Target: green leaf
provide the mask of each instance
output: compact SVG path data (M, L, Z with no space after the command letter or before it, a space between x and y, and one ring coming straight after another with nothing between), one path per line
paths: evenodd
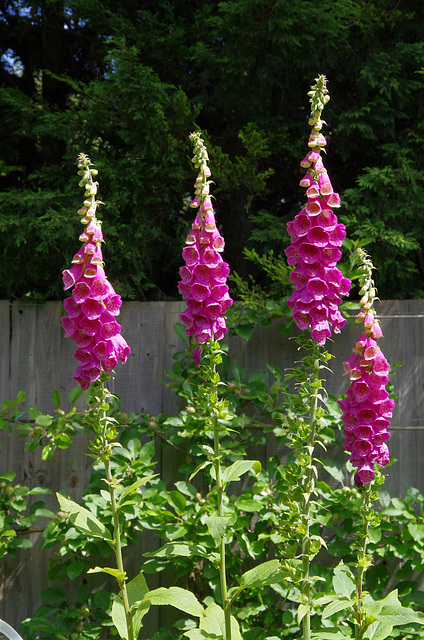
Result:
M255 588L276 583L284 579L286 575L282 570L279 560L275 559L263 563L244 573L239 579L239 585L244 588Z
M175 332L178 337L183 340L186 340L186 327L181 323L175 323L173 326Z
M80 386L76 386L78 387L74 387L69 394L69 402L72 406L80 396L82 394L82 390Z
M230 482L239 480L242 475L253 468L256 461L252 460L237 460L223 471L222 476L222 483L226 484Z
M344 470L341 464L337 461L331 458L323 458L321 461L323 468L335 479L342 484L344 483L345 475Z
M125 573L122 572L117 569L113 568L103 567L96 567L91 569L90 569L86 572L89 573L103 573L111 575L115 577L120 585L125 581Z
M191 475L190 474L189 481L191 481L198 473L198 472L205 468L206 468L212 464L212 462L208 460L206 460L200 464L196 467Z
M79 576L82 572L84 569L84 562L81 560L76 560L67 565L67 573L68 577L72 580Z
M253 330L253 326L249 324L241 324L234 327L234 330L237 335L246 340L249 340L252 334Z
M321 631L315 632L313 630L311 637L322 640L347 640L347 637L337 628L332 627L330 628L326 628L325 631ZM348 635L349 640L350 639Z
M170 605L190 615L197 617L202 617L204 613L204 609L193 593L187 590L175 586L169 588L161 587L155 590L148 592L145 597L152 605Z
M150 609L150 602L144 601L145 596L148 592L148 587L143 574L140 573L126 585L130 610L132 611L134 638L138 637L140 629L142 625L142 619ZM113 622L121 638L128 640L128 634L124 604L121 595L117 595L114 600L111 613Z
M211 637L217 637L221 639L225 637L225 617L222 608L215 603L211 603L206 609L202 618L200 619L199 628ZM231 615L231 636L232 640L242 640L237 620Z
M365 599L363 603L364 608L367 614L382 623L393 626L402 625L411 623L424 624L424 614L403 606L398 599L398 591L394 590L382 600L376 601L369 599Z
M247 512L255 512L261 509L262 503L249 494L245 494L239 497L235 504L239 510Z
M43 427L49 427L53 423L53 419L51 416L43 414L39 414L35 419L35 423Z
M154 474L149 476L145 476L139 479L128 487L124 489L124 490L119 496L117 503L117 508L120 507L127 496L134 492L142 485L154 478L158 474Z
M107 540L112 541L111 535L107 528L89 511L71 500L66 498L60 494L56 493L57 498L61 508L63 511L68 513L70 520L74 526L84 533Z
M309 610L309 605L305 604L300 604L297 611L297 619L298 625L300 625L302 620L307 614Z
M344 596L339 596L336 600L327 605L324 609L322 615L322 620L331 617L335 613L342 610L346 609L355 604L355 600Z
M225 534L226 529L228 525L228 519L222 516L212 515L204 518L205 524L206 524L210 534L214 540L217 547L219 546Z
M232 376L237 380L240 382L243 380L245 373L244 374L244 369L241 363L237 362L236 362L232 364Z
M52 403L58 408L60 408L62 400L60 392L58 390L54 389L52 392L51 397Z
M363 635L364 640L384 640L390 636L393 630L393 626L382 623L378 621L373 621L366 630L364 636Z
M196 555L199 555L203 557L209 557L210 551L201 546L182 542L169 542L154 551L144 553L144 557L188 557Z
M41 591L41 596L44 601L50 603L59 603L66 599L65 593L62 588L55 587L51 587Z
M356 588L355 580L348 566L344 565L342 560L334 570L333 581L333 587L336 594L349 598L355 590Z

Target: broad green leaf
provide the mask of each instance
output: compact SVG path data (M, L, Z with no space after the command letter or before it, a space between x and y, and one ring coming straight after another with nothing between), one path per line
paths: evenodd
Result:
M302 620L307 614L309 610L309 605L305 604L300 604L297 611L297 619L298 625L300 625Z
M345 477L344 469L341 464L337 461L333 459L329 458L323 458L321 461L323 468L336 480L340 483L343 484Z
M344 596L339 596L338 599L328 604L324 609L322 615L322 620L331 617L335 613L342 610L346 609L355 604L355 600L348 598Z
M53 423L53 419L51 416L43 414L39 414L35 419L35 423L43 427L49 427Z
M393 628L391 625L384 624L378 621L371 623L365 632L364 636L364 640L384 640L390 636L392 632Z
M148 592L148 587L142 572L126 585L130 610L132 611L134 638L137 638L142 624L142 619L148 611L150 607L150 602L144 600L145 596ZM128 634L124 604L121 595L117 595L114 600L111 613L113 622L121 638L128 640Z
M232 364L232 376L237 380L240 382L243 380L245 373L244 374L244 369L241 363L237 362L236 362Z
M318 640L350 640L351 636L347 636L342 633L338 628L330 627L332 628L326 628L324 631L312 632L311 637Z
M211 461L207 460L204 461L204 462L200 464L196 467L191 475L190 474L189 481L190 481L203 469L211 465L212 463Z
M6 480L10 482L11 480L12 482L16 475L16 473L14 472L6 472L6 473L1 475L0 478L0 480Z
M115 577L120 585L124 582L125 578L125 573L119 571L118 569L105 567L96 567L91 569L90 569L86 572L89 573L103 573L111 575Z
M139 479L128 487L124 489L122 493L119 496L117 503L117 507L120 507L127 496L134 492L142 485L154 478L158 474L154 474L149 476L145 476Z
M144 557L188 557L196 555L199 555L203 557L209 557L211 553L202 546L181 542L169 542L154 551L144 553Z
M175 485L180 492L188 497L192 498L196 496L197 490L195 487L188 482L184 481L178 481L174 483L176 484Z
M226 529L228 525L228 521L226 517L213 515L203 518L206 524L210 534L214 540L217 547L219 546L225 534Z
M69 394L69 402L72 406L80 396L82 393L82 389L78 386L76 387L74 387Z
M374 601L366 598L363 603L364 608L367 614L371 616L376 620L385 624L393 626L402 625L412 623L424 624L424 614L404 606L399 602L397 590L393 590L384 600Z
M342 560L334 570L333 581L333 586L335 593L350 598L351 594L355 591L356 587L355 580L348 566L344 565Z
M286 575L282 570L279 560L275 559L263 563L244 573L239 579L239 585L244 588L255 588L276 583L284 579Z
M107 528L89 511L71 500L66 498L60 494L56 493L61 509L69 514L70 520L74 526L84 533L107 540L112 541L111 535Z
M51 399L53 404L58 408L60 408L62 400L60 392L56 389L54 389L51 394Z
M251 495L245 494L239 497L235 504L239 510L247 512L254 512L260 510L263 504L257 499Z
M170 605L190 615L198 617L202 617L204 613L204 609L193 593L187 590L175 586L169 588L161 587L155 590L148 592L145 597L152 605Z
M167 501L171 507L173 507L177 514L181 514L184 512L187 502L186 498L183 494L178 491L171 491L167 493Z
M234 327L234 330L236 334L246 340L249 340L252 334L253 330L253 329L252 325L248 324L241 324Z
M59 603L66 599L65 593L63 589L58 587L51 587L41 591L41 596L44 601L50 603Z
M241 476L248 471L252 469L256 461L252 460L237 460L223 471L222 476L222 480L223 484L239 480Z
M187 637L191 640L217 640L217 636L214 634L212 635L204 631L197 628L184 632L183 636ZM222 638L222 635L219 637Z
M213 637L224 638L225 632L225 616L222 608L215 603L211 603L205 611L203 616L200 620L199 626L201 630ZM242 640L237 620L231 615L231 636L232 640Z

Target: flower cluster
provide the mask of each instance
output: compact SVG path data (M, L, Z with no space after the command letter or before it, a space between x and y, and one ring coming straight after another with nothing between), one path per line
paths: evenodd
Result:
M372 313L368 313L364 320L364 330L354 347L353 354L344 364L345 373L349 374L351 382L346 398L338 402L343 412L342 418L344 425L343 433L346 437L344 444L345 448L351 453L350 461L358 470L355 475L355 485L360 486L371 481L374 476L374 463L382 467L387 465L390 460L388 447L386 443L390 436L387 430L390 425L390 420L395 404L393 400L389 398L386 388L390 366L377 344L376 339L383 336L381 330Z
M185 265L180 268L181 280L178 287L187 305L186 311L180 317L186 328L186 335L193 335L199 344L203 344L212 337L217 340L221 340L227 330L224 314L232 302L226 282L230 270L228 265L221 256L224 246L224 240L217 229L209 189L211 173L207 164L208 158L206 149L198 133L194 133L189 137L195 144L193 161L199 169L199 174L195 183L195 196L189 206L199 209L186 240L186 245L182 253ZM197 348L193 356L197 363L200 358L201 348Z
M96 219L96 210L98 202L94 201L98 183L93 182L93 176L97 174L96 169L90 169L91 162L85 154L80 154L78 161L79 173L83 176L80 185L85 187L85 199L83 207L78 211L85 228L79 238L83 244L72 260L73 266L63 271L64 290L68 290L73 287L72 296L64 300L64 308L68 315L60 319L67 337L71 337L77 346L74 355L79 362L74 378L84 390L100 377L102 371L109 374L116 365L118 360L125 362L130 352L130 348L124 338L120 335L121 325L115 320L119 314L122 301L105 275L101 245L103 238L100 221Z
M341 297L349 294L351 283L336 266L341 257L340 247L346 235L345 226L339 222L332 209L340 207L340 197L334 191L321 157L321 150L326 146L326 140L321 131L323 123L320 116L323 108L328 99L324 76L320 76L311 92L312 114L309 122L313 128L308 143L310 150L300 165L308 171L299 183L306 188L307 204L287 226L291 239L291 244L285 251L289 265L296 265L289 277L295 288L287 303L293 310L293 317L300 329L305 330L311 327L312 338L322 346L331 334L330 322L335 333L339 333L346 321L339 311Z

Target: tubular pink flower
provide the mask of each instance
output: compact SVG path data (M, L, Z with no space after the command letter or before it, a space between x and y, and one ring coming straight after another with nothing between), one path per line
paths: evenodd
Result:
M386 385L389 379L385 374L389 372L390 366L374 339L373 335L382 335L381 330L373 315L368 313L364 330L353 349L353 354L344 364L345 373L349 374L351 382L347 392L347 397L338 403L342 410L343 432L346 437L344 446L351 453L350 460L358 469L354 477L355 484L360 487L372 480L374 476L374 463L383 468L390 461L388 448L386 442L390 436L387 429L390 425L390 419L394 405L394 401L389 399Z
M125 362L130 352L130 348L124 338L120 336L121 326L115 321L123 302L105 275L101 245L103 238L101 224L95 217L96 204L92 195L93 201L89 209L84 205L80 211L83 215L81 222L87 225L80 237L83 245L73 258L74 267L63 271L64 289L73 288L72 296L64 301L64 307L68 316L60 318L67 337L71 337L77 346L74 356L79 362L74 378L85 391L103 372L110 373L118 361ZM89 172L90 161L82 153L80 157L89 163L84 165ZM86 198L90 194L86 190Z
M232 303L226 282L230 270L228 264L224 262L221 254L225 245L224 240L216 226L215 217L209 192L209 183L207 179L210 175L210 169L203 163L195 183L195 196L191 203L191 207L200 207L198 211L186 240L186 246L181 253L186 264L180 268L181 281L177 284L181 294L187 305L185 312L181 314L180 318L186 327L186 335L193 335L200 346L210 339L221 340L227 330L224 313ZM201 146L205 153L203 142L195 133L191 139L195 141L195 157L197 147ZM194 361L199 365L201 354L201 347L197 347L193 355Z
M340 247L346 235L345 226L339 222L332 208L340 206L340 196L334 192L320 154L326 140L320 131L323 122L319 119L312 122L313 128L308 144L312 148L300 164L308 170L299 184L306 188L307 204L287 226L291 239L291 245L285 250L288 264L296 267L289 276L295 288L287 303L293 310L293 318L301 330L311 328L311 337L322 346L331 335L331 326L335 334L339 333L346 321L338 310L341 300L340 295L345 296L349 294L351 283L336 266L341 257ZM303 308L306 303L308 308Z

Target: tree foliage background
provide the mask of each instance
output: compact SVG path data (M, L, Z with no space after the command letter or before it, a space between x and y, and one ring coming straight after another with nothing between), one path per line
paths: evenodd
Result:
M284 226L299 210L302 199L300 160L306 153L309 86L320 72L328 77L331 100L326 108L327 166L335 189L343 196L342 216L351 237L369 238L380 298L424 297L423 271L424 219L424 187L420 159L424 143L423 98L424 76L424 4L415 0L231 0L221 2L188 0L40 0L30 3L14 0L0 3L0 164L1 298L57 298L62 296L61 272L77 249L78 221L75 210L82 204L75 163L78 152L88 153L98 170L106 241L105 254L110 279L126 299L167 299L175 297L182 244L193 217L188 205L195 177L190 161L189 132L200 128L209 147L218 222L226 239L226 258L233 269L244 276L257 268L243 258L243 247L280 254L290 241Z

